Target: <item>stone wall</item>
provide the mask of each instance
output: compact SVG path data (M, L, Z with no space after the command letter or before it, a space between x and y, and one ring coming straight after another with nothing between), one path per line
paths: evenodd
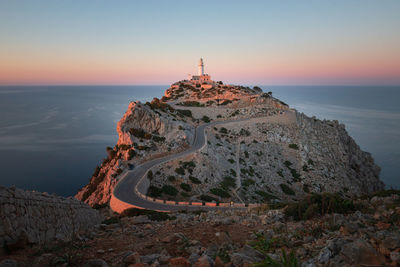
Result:
M69 241L78 235L85 235L91 232L94 226L101 223L102 217L99 213L88 205L73 198L66 198L39 192L29 191L13 188L0 187L0 246L7 244L13 244L17 242L36 243L42 244L58 240L65 241Z

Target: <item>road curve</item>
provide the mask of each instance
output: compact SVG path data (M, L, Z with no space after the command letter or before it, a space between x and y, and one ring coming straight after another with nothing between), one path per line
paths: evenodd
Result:
M168 211L187 210L203 208L228 208L226 207L192 206L172 205L154 202L143 198L138 195L137 191L145 194L143 186L142 179L146 179L145 174L153 167L160 164L183 157L200 150L205 146L206 140L205 129L210 126L234 122L239 122L249 120L248 118L236 120L217 121L200 125L195 130L195 135L193 143L188 149L182 152L151 160L137 166L131 171L126 172L114 189L110 203L111 208L115 211L120 212L126 208L133 207L161 211Z

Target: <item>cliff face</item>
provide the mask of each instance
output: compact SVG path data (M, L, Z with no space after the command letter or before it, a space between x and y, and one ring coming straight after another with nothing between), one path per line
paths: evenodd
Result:
M272 97L272 93L263 93L261 89L215 83L197 86L185 80L172 85L161 100L155 99L150 103L132 102L117 127L119 138L117 145L108 151L108 157L96 171L89 184L80 191L76 197L92 205L107 203L118 180L130 166L139 164L157 155L175 152L186 148L192 142L195 127L202 123L215 120L232 122L216 127L210 127L206 130L207 144L203 150L182 159L172 161L153 168L148 194L154 197L178 200L207 201L265 202L301 199L311 192L337 192L347 196L381 190L384 185L379 179L379 169L369 153L362 151L338 121L323 121L308 117L293 110L280 100Z
M32 191L25 191L20 189L0 187L0 244L10 246L17 243L42 244L57 240L66 241L70 241L77 235L81 235L90 234L94 225L100 224L102 220L102 216L88 205L72 198L65 198Z
M157 98L150 103L143 104L139 102L131 102L126 112L117 125L117 130L119 137L117 145L113 148L107 148L108 156L96 169L88 185L84 187L77 193L76 198L85 202L93 206L107 203L110 199L113 190L118 181L124 173L130 168L148 159L161 154L172 153L177 150L183 149L192 143L194 135L194 128L192 124L188 123L190 117L182 115L165 103L161 103Z

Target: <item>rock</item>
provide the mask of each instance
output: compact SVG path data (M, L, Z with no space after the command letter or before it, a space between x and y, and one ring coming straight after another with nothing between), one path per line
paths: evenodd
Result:
M352 223L345 223L342 227L341 225L340 231L344 236L349 235L354 233L358 230L358 226L356 224Z
M332 252L326 247L324 248L320 251L320 252L318 256L318 262L324 264L328 262L332 255Z
M200 257L200 255L196 253L193 253L189 256L188 260L192 266L193 265L194 265Z
M194 265L196 267L211 267L212 261L207 255L204 255L202 256L198 259ZM211 260L211 265L210 263Z
M14 260L10 259L6 259L0 262L0 267L18 267L18 263Z
M190 265L190 263L183 257L178 257L170 259L168 266L171 267L189 267Z
M146 224L144 228L148 230L154 229L152 228L154 227L150 224Z
M217 256L214 263L214 267L224 267L224 263L220 257L218 256Z
M82 266L87 267L109 267L109 265L102 259L92 259L90 260L89 260Z
M125 263L129 264L133 264L140 263L141 261L141 259L140 255L136 252L132 252L134 253L131 253L125 256L122 261Z
M100 254L104 254L106 252L102 249L100 249L96 251L98 252L96 253Z
M253 263L262 261L265 257L263 254L248 245L246 245L238 252L233 254L232 257L232 261L234 266L240 265L244 263Z
M157 259L162 255L158 254L151 254L149 255L145 255L140 257L140 260L142 263L151 264L156 261L157 261Z
M394 251L390 253L390 259L395 263L399 264L400 262L400 252L396 251Z
M344 258L346 262L350 264L359 266L360 265L377 266L384 265L385 261L384 257L380 254L367 242L361 239L358 239L353 242L348 243L344 245L340 253Z
M391 227L391 224L389 223L385 223L381 221L379 222L375 225L379 230L385 230Z

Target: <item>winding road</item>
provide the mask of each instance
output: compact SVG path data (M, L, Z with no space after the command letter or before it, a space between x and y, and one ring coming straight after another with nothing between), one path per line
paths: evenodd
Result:
M200 125L201 126L196 127L194 140L192 145L186 150L182 152L151 160L137 166L131 171L126 172L124 176L120 180L114 189L111 200L110 205L114 211L119 212L127 208L132 207L161 211L192 210L202 208L231 208L229 207L216 206L218 207L203 206L177 205L160 203L148 200L140 196L140 194L145 195L148 185L144 183L146 178L146 174L148 170L157 165L180 158L203 149L207 142L206 138L205 129L210 126L235 122L239 122L253 119L255 118L244 118L244 119L221 121L217 121Z

